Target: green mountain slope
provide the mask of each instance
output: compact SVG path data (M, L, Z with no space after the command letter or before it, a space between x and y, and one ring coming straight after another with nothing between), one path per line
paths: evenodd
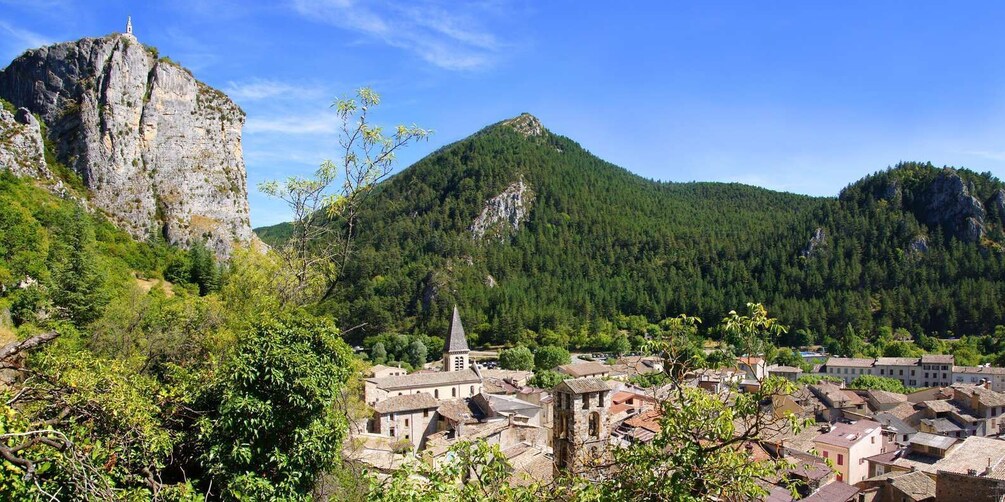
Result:
M922 219L904 196L896 208L873 193L871 178L845 189L839 199L807 197L736 184L710 183L664 183L645 179L595 157L571 140L546 131L531 116L525 115L487 128L469 138L444 147L385 182L362 216L356 255L343 280L340 295L325 307L346 325L367 324L355 336L392 331L442 331L451 305L456 302L482 343L509 343L550 330L580 346L603 346L612 325L644 321L623 316L643 316L649 323L684 312L713 321L748 302L762 302L792 328L790 343L843 338L849 324L858 332L871 332L886 325L920 331L986 331L1001 321L1002 307L989 304L1003 297L1002 258L989 238L971 244L955 237L956 228ZM911 164L883 173L930 173L902 192L922 191L941 171L933 167ZM988 176L963 172L988 194L1002 184ZM289 227L281 225L257 230L264 240L281 241ZM975 288L987 301L972 302L960 294ZM500 218L476 226L484 210ZM923 235L927 251L911 251Z

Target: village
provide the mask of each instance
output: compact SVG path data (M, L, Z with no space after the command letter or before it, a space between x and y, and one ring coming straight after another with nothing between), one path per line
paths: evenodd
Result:
M998 500L1005 491L1005 401L1005 368L955 366L952 355L928 355L917 358L827 358L805 375L801 368L768 364L759 357L739 357L734 367L688 373L686 384L727 399L735 393L755 392L768 377L792 381L796 390L762 402L764 414L784 424L743 445L752 461L783 458L790 467L774 479L762 480L770 501L794 500L790 487L796 482L799 500L838 502L949 501ZM663 372L664 361L655 356L625 356L607 362L580 361L555 368L567 378L551 390L529 386L532 372L481 367L471 356L460 316L455 308L439 368L425 368L409 373L402 368L374 365L364 383L364 399L373 414L356 424L345 454L379 473L390 474L414 457L434 464L447 459L449 448L460 441L483 441L498 446L512 468L510 484L547 483L567 470L581 474L605 451L651 441L660 433L660 414L673 407L667 389L638 387L629 382L634 376ZM862 374L896 379L916 391L906 394L847 386ZM800 429L784 425L791 416L810 424Z

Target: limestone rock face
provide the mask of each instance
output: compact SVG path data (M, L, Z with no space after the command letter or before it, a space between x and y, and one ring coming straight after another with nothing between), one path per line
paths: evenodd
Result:
M19 176L27 176L35 178L52 179L52 174L47 167L44 156L44 146L40 125L33 115L26 109L22 108L12 114L6 110L0 108L0 170L8 170Z
M985 218L985 210L982 203L972 195L972 190L955 171L947 170L940 174L934 181L929 189L924 217L927 223L944 225L951 230L958 238L968 242L978 242L983 237L985 230L984 222Z
M987 207L989 215L997 218L997 223L1000 225L1005 225L1005 189L999 189L990 200Z
M525 136L529 137L534 136L542 136L546 130L538 119L532 115L527 113L524 113L516 117L503 122Z
M507 187L503 192L487 201L481 212L471 225L470 229L475 239L482 239L488 236L496 236L503 239L519 229L520 224L528 217L533 197L533 193L528 184L521 178Z
M927 237L922 235L918 235L911 241L908 247L909 252L916 254L923 254L927 253L929 249L929 245Z
M161 233L169 243L185 246L203 238L218 255L227 256L236 242L248 242L252 239L247 198L246 176L241 143L244 112L224 94L196 80L189 71L168 60L158 58L131 35L116 34L100 38L89 38L28 51L0 73L0 97L43 117L60 160L81 175L90 192L91 203L140 240Z
M827 241L827 236L826 231L821 227L816 228L807 245L802 252L802 256L807 257L811 257L816 255L821 247L825 245Z

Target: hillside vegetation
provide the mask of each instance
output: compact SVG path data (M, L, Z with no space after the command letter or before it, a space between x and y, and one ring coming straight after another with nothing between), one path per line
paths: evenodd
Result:
M814 198L735 184L711 183L665 183L645 179L595 157L572 140L543 130L533 117L526 115L487 128L464 140L446 146L385 182L359 218L360 236L350 268L345 272L340 293L321 308L345 326L365 325L353 333L356 338L388 332L442 333L451 304L457 303L482 344L532 343L544 332L574 346L604 348L620 328L644 325L684 312L711 319L752 302L763 302L791 329L787 344L829 343L835 348L850 333L867 337L884 327L905 329L914 334L956 335L990 333L1005 315L1005 261L1000 251L1001 227L989 209L980 240L970 243L959 236L962 223L934 219L957 194L932 195L948 178L960 177L989 208L1002 183L990 175L907 162L846 187L838 198ZM491 199L522 186L517 207L489 203L503 222L483 228L475 224ZM257 230L264 239L281 240L289 231L287 224Z

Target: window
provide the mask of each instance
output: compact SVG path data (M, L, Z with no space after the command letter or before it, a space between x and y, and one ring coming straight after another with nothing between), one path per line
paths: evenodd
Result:
M899 370L899 375L902 376L904 375L904 370L902 369Z
M885 375L885 369L880 369L880 375Z
M440 390L436 389L434 391L434 398L439 399L439 391Z
M469 390L470 394L470 395L474 395L475 393L474 387L475 386L471 385Z
M424 409L423 412L423 417L426 418L428 417L429 410L428 409Z
M457 397L457 388L453 388L451 389L452 393L452 397Z
M600 425L600 416L598 412L595 411L590 414L589 421L589 435L594 438L599 437Z
M589 394L583 394L582 410L583 409L589 409Z
M825 459L829 458L829 452L825 450L824 452L823 450L823 458Z
M407 417L404 421L404 423L405 427L409 427L410 423L408 418Z
M837 454L837 465L842 466L840 465L844 465L843 462L843 458L844 460L843 454L839 454L841 453Z
M875 436L872 436L871 439L871 444L875 444L876 440Z

